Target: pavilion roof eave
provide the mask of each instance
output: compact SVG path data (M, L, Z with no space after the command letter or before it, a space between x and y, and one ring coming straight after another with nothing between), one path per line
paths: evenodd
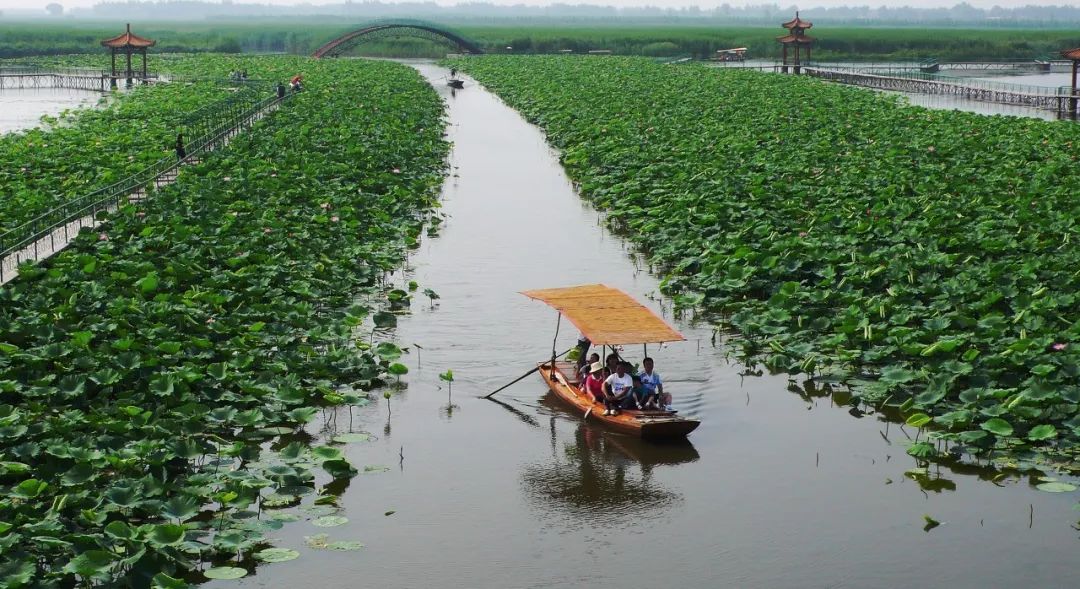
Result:
M812 37L804 35L784 35L786 36L777 37L777 41L784 44L789 43L799 43L808 44L813 43L816 39Z
M801 19L797 17L790 21L786 22L782 24L783 27L789 29L797 28L808 29L813 27L813 23L808 21L801 20Z
M105 47L116 48L132 47L137 48L144 48L156 45L156 41L138 36L131 32L130 28L130 24L128 24L125 32L117 36L101 41L101 45Z
M1062 51L1061 54L1065 59L1076 60L1080 61L1080 47L1074 49Z

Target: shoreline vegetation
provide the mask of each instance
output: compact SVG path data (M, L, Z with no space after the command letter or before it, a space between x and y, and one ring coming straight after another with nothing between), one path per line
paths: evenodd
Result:
M557 53L566 49L580 54L592 50L607 50L616 54L659 57L684 56L707 59L719 49L748 46L750 58L778 58L781 50L775 39L782 31L779 16L775 25L739 25L716 20L711 22L615 21L606 24L593 20L563 22L556 19L525 19L502 22L446 21L444 25L479 43L487 52L536 53ZM915 27L816 23L814 57L821 60L916 60L934 58L945 61L954 60L1036 59L1055 56L1061 50L1080 46L1080 34L1075 27L1052 28L995 28L928 26ZM297 28L295 20L267 19L250 22L148 22L137 27L140 34L158 40L155 52L282 53L309 55L320 45L367 22L363 17L344 27L339 20L299 17L304 26ZM96 52L100 40L115 34L117 26L99 21L34 21L0 24L0 58ZM454 49L427 39L406 38L372 40L360 46L357 53L370 56L441 57Z

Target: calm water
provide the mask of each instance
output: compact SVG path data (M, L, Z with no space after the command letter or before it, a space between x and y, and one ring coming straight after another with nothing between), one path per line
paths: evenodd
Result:
M56 116L65 110L95 104L102 94L98 92L63 89L2 89L0 93L0 134L40 126L42 115Z
M466 89L453 94L442 84L447 71L431 65L417 65L448 101L453 170L444 188L445 229L415 252L410 277L441 294L434 310L421 295L396 330L399 343L424 348L407 356L409 388L395 398L389 420L384 400L354 412L354 428L376 434L377 441L344 447L354 465L388 465L389 472L356 476L341 499L348 524L326 529L301 520L279 531L277 545L301 551L298 561L260 566L250 578L211 585L217 587L539 588L750 587L778 588L939 586L944 587L1075 586L1078 573L1075 494L1043 494L1013 476L991 484L994 472L933 467L921 485L904 474L918 465L904 453L905 433L872 415L854 416L817 389L781 376L745 377L710 344L711 330L675 320L690 341L651 351L681 410L704 421L686 445L652 445L586 424L555 401L536 375L499 394L497 403L476 398L519 375L550 353L556 320L555 312L516 293L524 289L598 282L620 287L644 301L657 290L656 280L634 262L622 242L601 228L597 214L580 200L539 131L470 80ZM362 551L342 553L307 549L302 537L319 533L368 544ZM437 374L449 369L455 373L452 404ZM572 346L576 333L564 323L557 348ZM929 532L922 531L924 513L947 523ZM346 414L337 420L339 431L349 428Z

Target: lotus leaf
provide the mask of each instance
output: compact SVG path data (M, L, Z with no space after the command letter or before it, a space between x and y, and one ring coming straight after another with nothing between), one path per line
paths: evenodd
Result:
M1036 485L1037 488L1042 491L1055 493L1070 492L1077 490L1077 486L1069 483L1055 481L1050 482L1046 482Z
M295 550L284 548L268 548L255 553L255 557L261 561L270 563L283 562L296 559L301 555Z
M318 527L334 527L342 525L348 522L347 518L341 516L327 515L328 516L323 516L316 519L311 523Z
M332 441L339 443L349 443L366 442L372 439L371 435L366 433L347 433L343 434L339 434L333 437Z
M326 549L341 551L354 551L362 549L365 545L363 543L356 541L335 541L326 545Z
M218 580L233 580L245 577L249 573L246 569L235 567L216 567L204 571L203 574L207 579Z
M980 427L998 436L1006 437L1011 436L1013 432L1013 426L1004 420L999 418L993 418L983 423Z

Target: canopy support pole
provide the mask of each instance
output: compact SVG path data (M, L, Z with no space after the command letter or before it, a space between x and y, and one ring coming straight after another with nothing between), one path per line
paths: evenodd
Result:
M561 319L562 315L561 311L558 315L557 324L555 334L553 341L551 355L552 353L550 366L551 372L551 379L555 381L555 364L557 356L556 348L558 336L561 325Z

